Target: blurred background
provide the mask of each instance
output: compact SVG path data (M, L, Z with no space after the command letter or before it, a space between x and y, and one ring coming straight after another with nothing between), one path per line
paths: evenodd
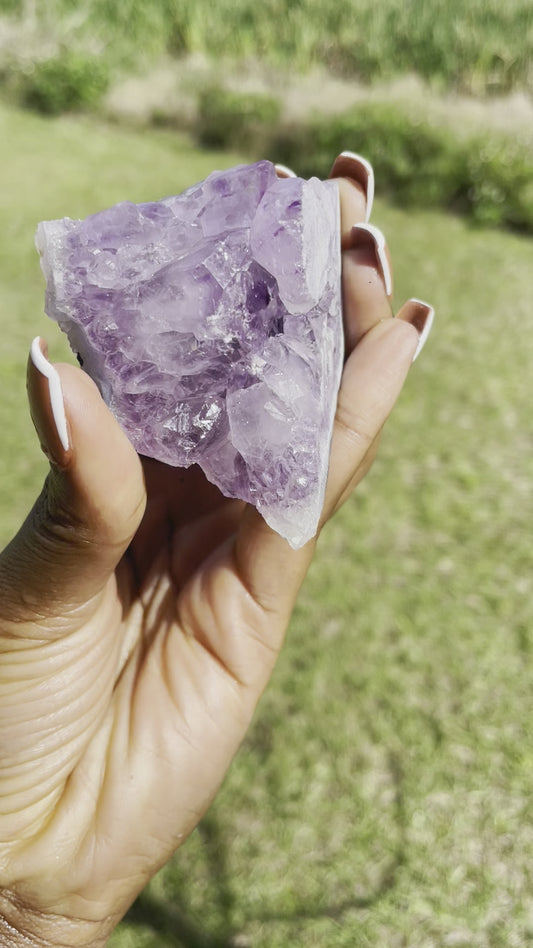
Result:
M269 0L0 0L0 546L7 542L28 511L47 471L25 405L25 361L32 336L45 335L53 358L73 359L56 327L43 316L44 285L32 239L39 219L83 216L123 199L145 201L176 193L215 169L262 157L289 164L301 175L326 175L336 155L345 148L363 153L375 166L378 196L372 220L386 232L395 264L395 306L412 294L431 301L437 312L433 334L409 377L372 472L325 533L294 616L286 648L250 731L218 798L197 831L140 897L112 939L112 948L386 948L448 946L512 948L533 944L533 417L530 391L533 360L533 6L526 0Z

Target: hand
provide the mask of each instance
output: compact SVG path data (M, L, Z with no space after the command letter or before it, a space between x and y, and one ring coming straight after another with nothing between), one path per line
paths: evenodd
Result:
M70 365L49 366L43 344L35 342L27 369L31 416L51 465L43 490L26 522L0 558L0 931L11 945L101 946L140 890L196 825L213 798L246 731L260 695L271 675L296 597L314 551L316 539L297 552L269 528L254 509L222 497L197 468L181 471L138 457L86 374ZM429 328L433 311L424 304L412 300L392 319L388 255L379 231L353 225L366 220L371 194L370 167L356 157L340 156L332 169L341 193L344 310L347 356L340 390L322 524L339 508L372 464L381 429L398 396L414 356Z

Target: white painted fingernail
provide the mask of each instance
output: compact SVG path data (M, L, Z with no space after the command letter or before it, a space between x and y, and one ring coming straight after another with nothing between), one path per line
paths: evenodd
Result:
M50 403L53 417L59 439L64 450L68 452L69 442L67 424L60 377L53 365L48 361L42 351L40 343L40 337L36 337L31 344L30 353L31 360L36 369L48 380Z
M419 320L413 320L412 323L418 329L419 335L419 342L412 361L414 362L422 350L430 333L434 321L435 311L431 305L419 299L414 298L410 301L417 304L422 308L422 318Z
M276 173L279 178L296 178L297 176L293 170L286 166L278 163L279 164L275 164L275 169Z
M373 168L369 161L360 155L350 151L344 151L336 158L331 171L330 176L337 177L345 177L350 178L359 183L365 192L366 211L365 219L367 223L370 218L374 201L375 181Z
M386 251L386 244L384 236L380 229L368 223L365 224L359 223L352 228L352 239L354 247L370 239L374 246L376 259L383 279L387 296L392 296L392 275Z

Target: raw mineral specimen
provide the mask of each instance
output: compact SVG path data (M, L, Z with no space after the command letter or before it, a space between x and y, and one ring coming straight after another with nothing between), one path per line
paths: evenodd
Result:
M71 346L139 453L185 468L196 462L226 496L237 497L255 505L268 523L297 549L315 534L324 496L333 421L343 359L338 192L336 183L294 178L278 179L270 161L214 173L179 196L143 204L124 202L82 220L66 219L39 223L36 240L46 281L46 312L67 333Z

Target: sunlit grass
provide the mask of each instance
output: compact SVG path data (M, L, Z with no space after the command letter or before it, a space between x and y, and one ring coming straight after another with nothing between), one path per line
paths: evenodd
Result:
M114 948L350 948L523 946L533 939L532 689L533 613L532 527L533 425L529 391L533 349L530 304L533 288L532 241L471 228L460 220L435 213L410 213L378 203L373 219L387 232L396 266L396 303L412 294L428 298L438 311L434 332L410 376L371 474L321 539L319 553L299 601L284 652L251 731L211 811L191 839L149 887L111 941ZM235 163L239 156L200 153L174 135L139 132L71 119L50 122L5 109L0 114L1 231L0 360L0 525L6 541L38 490L45 468L25 405L24 376L27 349L34 334L46 335L55 359L68 353L55 328L42 314L43 283L32 241L36 222L46 217L83 215L125 197L140 201L178 190L215 167Z

